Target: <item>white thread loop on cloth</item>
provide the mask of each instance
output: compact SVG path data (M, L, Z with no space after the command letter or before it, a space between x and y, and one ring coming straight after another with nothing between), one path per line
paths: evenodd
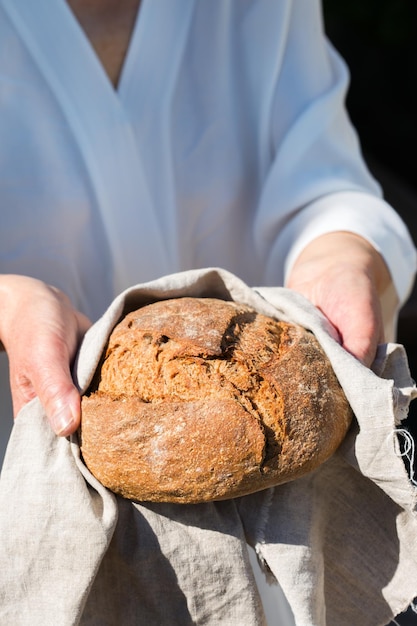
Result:
M392 433L399 439L397 439L399 446L396 451L397 455L401 457L406 461L406 465L410 480L413 485L417 487L417 481L415 477L414 463L415 461L415 442L411 433L405 428L397 429Z

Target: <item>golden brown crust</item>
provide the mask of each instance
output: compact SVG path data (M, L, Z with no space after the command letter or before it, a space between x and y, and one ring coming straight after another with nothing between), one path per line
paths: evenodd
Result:
M88 396L83 398L81 440L83 458L92 473L107 487L125 497L138 500L192 503L240 496L294 479L314 469L331 456L345 436L352 417L350 408L327 358L313 335L301 327L267 318L246 305L207 298L180 298L155 303L128 314L116 327L111 335L103 362Z

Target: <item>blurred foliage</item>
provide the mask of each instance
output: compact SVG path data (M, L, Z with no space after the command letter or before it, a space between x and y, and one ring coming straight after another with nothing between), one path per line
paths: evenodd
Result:
M366 36L369 41L373 41L383 45L392 46L414 43L417 33L417 0L323 0L323 6L327 21L341 20L345 23L350 23L358 33Z

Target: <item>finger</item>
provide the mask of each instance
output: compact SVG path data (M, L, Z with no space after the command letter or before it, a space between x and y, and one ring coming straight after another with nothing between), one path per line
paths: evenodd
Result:
M81 408L80 394L73 382L70 368L74 356L82 338L91 325L91 321L84 315L77 311L73 311L76 321L75 327L76 331L75 336L71 342L62 335L55 337L55 343L49 343L50 359L46 359L44 367L38 369L36 374L33 378L34 387L45 409L46 414L55 433L60 436L67 436L76 431L80 424Z
M44 370L41 374L41 378L38 382L35 378L34 386L50 423L55 433L60 436L68 436L77 430L80 422L80 395L73 383L69 371L63 369L59 370L58 365L51 370Z
M64 357L67 349L64 343L59 349L56 341L42 347L42 351L34 352L37 356L37 363L32 363L30 357L23 361L18 361L18 369L14 365L13 359L10 364L10 376L14 411L15 417L24 405L37 395L44 408L48 419L56 435L66 436L72 433L78 428L80 420L80 395L71 378L68 355Z
M377 317L370 314L366 316L357 312L357 315L347 316L344 317L342 330L339 329L342 341L342 346L350 353L361 362L368 367L372 364L376 354L378 344L381 339L381 325Z
M362 363L368 367L371 365L375 357L377 347L375 343L370 341L368 336L356 336L352 337L348 336L342 340L342 347Z

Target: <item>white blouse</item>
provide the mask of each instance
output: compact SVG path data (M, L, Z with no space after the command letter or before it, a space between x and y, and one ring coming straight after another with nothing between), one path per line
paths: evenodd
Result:
M0 0L0 272L30 274L62 288L89 317L96 319L119 292L130 285L180 270L221 265L252 285L281 285L299 251L314 237L333 230L351 230L368 239L385 256L401 300L408 295L416 264L415 249L401 218L380 198L380 191L363 164L357 139L342 105L348 81L346 67L324 37L318 0L143 0L117 91L115 90L65 0Z

